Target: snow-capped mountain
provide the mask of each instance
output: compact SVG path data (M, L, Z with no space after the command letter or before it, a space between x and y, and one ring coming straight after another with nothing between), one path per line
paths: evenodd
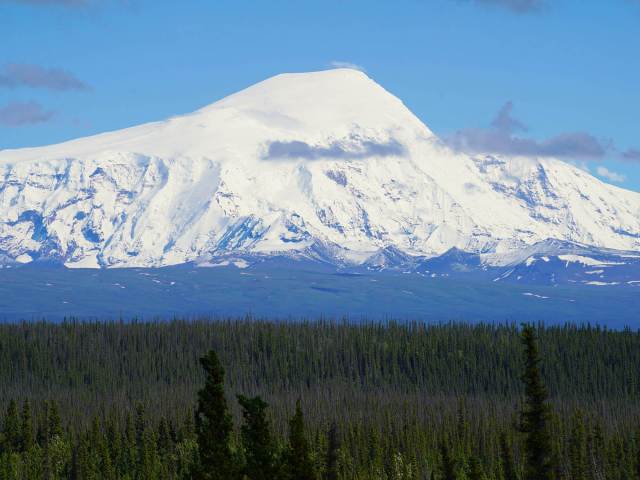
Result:
M482 257L481 263L505 265L532 246L549 239L623 251L640 252L640 194L612 186L569 164L551 158L509 158L468 155L449 149L396 98L360 71L341 69L311 73L278 75L188 115L46 147L0 151L0 263L54 260L71 267L155 267L196 261L210 264L229 255L286 256L323 259L335 263L380 265L442 255L453 248ZM544 262L531 253L532 262Z

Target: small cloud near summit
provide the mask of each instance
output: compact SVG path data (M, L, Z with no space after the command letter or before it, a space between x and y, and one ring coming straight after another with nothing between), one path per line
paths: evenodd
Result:
M344 68L356 70L366 73L366 69L362 66L354 63L344 61L334 60L329 63L330 68Z
M492 127L508 132L521 131L527 131L528 127L523 123L512 115L513 107L513 101L508 101L499 111L491 124Z
M525 124L513 116L513 105L510 101L503 105L491 123L490 128L470 128L459 130L445 140L448 145L457 150L473 153L552 157L568 159L586 160L601 159L607 154L614 150L611 142L605 142L586 132L567 132L561 133L547 139L538 140L514 134L518 131L525 132L529 129Z
M263 158L267 160L281 160L302 159L306 160L329 159L364 159L372 157L402 156L405 152L405 147L394 139L383 142L371 139L354 136L342 141L334 141L325 146L319 145L314 145L301 141L276 141L269 143L267 151Z
M597 166L596 173L601 177L612 182L621 183L626 180L626 175L622 174L610 170L603 166Z
M38 102L14 102L0 108L0 125L8 127L16 127L49 121L54 114L54 111L46 111Z

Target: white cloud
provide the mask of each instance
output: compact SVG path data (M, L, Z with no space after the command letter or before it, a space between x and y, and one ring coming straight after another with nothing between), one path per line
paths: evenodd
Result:
M366 73L366 69L363 66L350 62L335 60L334 60L329 63L329 67L336 68L347 68L361 71Z
M460 151L484 154L493 154L552 157L581 161L590 160L601 160L606 154L614 149L612 142L608 141L602 141L589 133L580 131L563 132L548 138L539 140L517 135L517 131L527 131L528 127L512 115L514 105L509 101L503 105L491 123L490 128L470 128L459 130L444 140L450 147Z
M599 176L612 182L620 183L626 181L626 175L622 174L612 171L603 166L597 166L596 172Z

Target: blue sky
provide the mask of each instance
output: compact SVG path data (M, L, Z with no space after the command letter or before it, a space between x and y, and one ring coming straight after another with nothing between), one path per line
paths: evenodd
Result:
M589 169L594 174L624 187L640 190L640 0L515 0L279 1L217 1L0 0L0 149L42 145L189 112L272 75L284 72L321 70L343 62L360 66L375 80L404 101L433 131L465 149L492 149L499 153L552 153Z

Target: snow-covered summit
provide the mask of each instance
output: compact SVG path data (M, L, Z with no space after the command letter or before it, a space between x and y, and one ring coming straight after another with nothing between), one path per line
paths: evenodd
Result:
M347 140L353 135L388 138L392 131L410 130L417 135L427 137L433 135L402 103L363 73L352 69L337 69L310 73L283 74L270 78L187 115L176 116L169 119L44 147L0 151L0 163L60 157L83 157L106 151L137 152L160 157L179 156L201 157L205 156L245 163L259 161L265 152L251 150L267 146L271 142L292 140L325 143Z
M232 254L290 254L361 263L380 252L427 256L439 255L453 247L470 252L504 254L550 238L622 250L640 250L640 194L605 184L578 168L554 159L474 157L450 150L396 98L362 73L348 68L311 73L278 75L187 115L45 147L0 151L0 260L26 262L40 258L58 259L69 266L161 266Z

